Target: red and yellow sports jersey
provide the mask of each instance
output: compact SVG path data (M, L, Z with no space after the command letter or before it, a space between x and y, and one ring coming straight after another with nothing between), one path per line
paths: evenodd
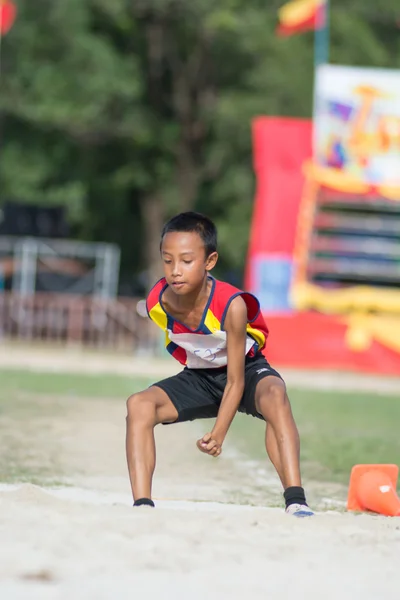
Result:
M168 285L164 277L158 281L149 293L146 303L148 315L166 334L165 345L169 353L182 364L190 368L219 368L227 365L227 339L224 324L228 309L233 299L240 295L246 303L248 315L246 350L246 355L253 356L264 348L268 335L268 329L263 317L260 312L260 307L258 299L248 292L244 292L229 284L210 277L212 284L210 295L202 316L201 322L197 330L192 330L170 315L165 309L162 302L162 296Z

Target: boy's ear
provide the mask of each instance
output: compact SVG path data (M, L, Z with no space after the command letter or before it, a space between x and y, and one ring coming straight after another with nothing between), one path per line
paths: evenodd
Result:
M215 266L218 260L218 254L217 252L213 252L207 257L206 262L206 267L205 267L207 271L211 271Z

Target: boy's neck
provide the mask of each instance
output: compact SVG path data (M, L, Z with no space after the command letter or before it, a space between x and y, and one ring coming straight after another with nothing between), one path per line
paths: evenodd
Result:
M210 278L207 274L203 281L201 286L189 294L183 295L179 295L174 293L170 286L168 288L170 294L169 298L173 300L174 305L178 308L183 310L188 309L193 309L198 306L202 306L208 299L211 292L212 283Z

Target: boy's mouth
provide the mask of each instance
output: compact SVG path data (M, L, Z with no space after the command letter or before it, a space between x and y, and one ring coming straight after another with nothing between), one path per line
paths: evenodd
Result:
M174 282L173 281L172 286L179 289L180 288L184 285L184 282Z

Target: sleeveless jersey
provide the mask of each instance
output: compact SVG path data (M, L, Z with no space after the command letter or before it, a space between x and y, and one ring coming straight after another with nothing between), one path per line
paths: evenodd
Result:
M195 331L189 328L167 312L162 303L162 296L168 285L164 277L158 281L149 293L146 302L147 311L149 316L165 333L165 343L167 351L182 364L192 369L203 368L219 368L227 365L227 335L224 329L224 324L227 312L232 301L236 296L241 296L246 303L248 315L246 349L246 356L253 356L264 348L268 335L268 329L260 310L259 302L255 296L247 292L242 291L231 285L209 277L212 282L211 292L203 313L199 327Z

